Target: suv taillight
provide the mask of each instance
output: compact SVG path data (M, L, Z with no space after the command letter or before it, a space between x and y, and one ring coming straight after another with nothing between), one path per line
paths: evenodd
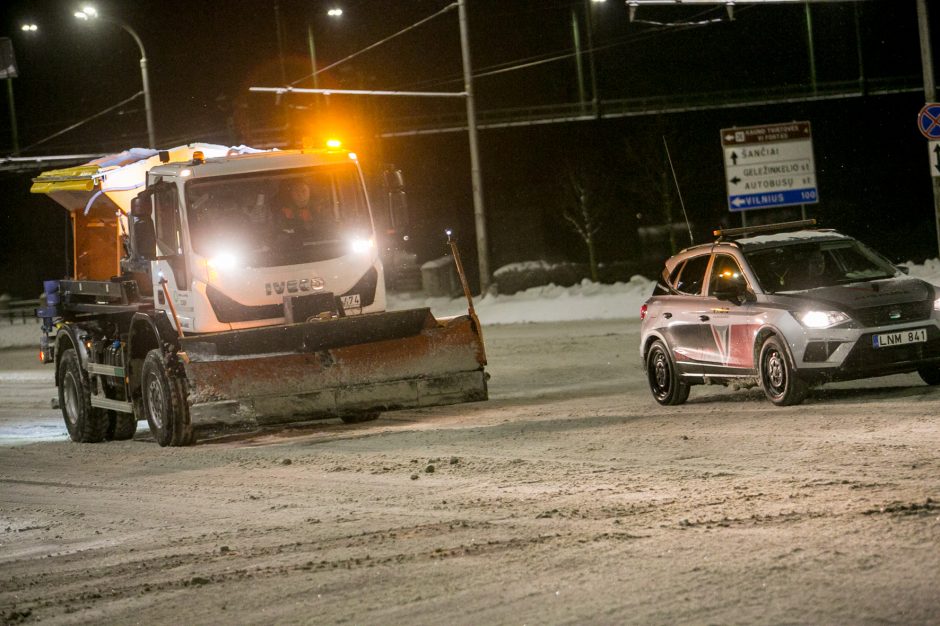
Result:
M640 310L640 317L641 321L645 319L646 315L648 309L647 304L642 304Z

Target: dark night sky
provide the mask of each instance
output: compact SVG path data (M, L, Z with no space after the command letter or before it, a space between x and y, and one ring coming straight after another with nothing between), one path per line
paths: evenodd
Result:
M926 148L914 124L924 94L903 94L482 132L481 138L493 266L534 257L583 261L584 253L561 219L564 172L579 164L601 175L611 207L601 243L602 261L632 261L638 257L636 227L657 223L659 192L640 170L662 171L662 136L669 140L691 217L702 233L722 221L735 221L726 211L719 131L723 127L807 119L812 121L821 201L809 211L831 225L861 237L897 260L937 256ZM165 145L197 140L236 144L247 139L238 132L284 123L284 110L268 95L248 94L248 87L281 85L273 0L123 1L96 2L99 11L124 19L138 31L148 51L158 142ZM686 29L630 24L624 2L610 0L595 7L594 26L598 90L602 100L801 85L810 82L804 7L738 5L733 21ZM14 80L21 146L26 146L134 94L140 87L137 49L131 37L114 25L79 23L72 15L77 3L54 0L7 0L0 9L0 35L13 38L21 77ZM456 226L470 245L473 224L466 139L460 134L376 142L369 137L385 118L439 112L461 113L462 103L422 100L355 101L333 96L329 110L331 120L356 117L363 158L399 162L407 171L422 260L438 252L437 234L445 226ZM868 80L901 79L916 87L922 77L914 0L873 0L858 3L860 47L857 42L853 4L813 5L815 57L819 82L859 80L859 49ZM280 0L288 81L309 73L305 25L312 20L321 67L446 7L447 0L336 0L345 12L340 22L325 17L328 2ZM459 91L460 57L456 10L450 12L386 45L320 77L325 86ZM583 9L581 0L469 0L473 65L478 72L511 62L571 52L571 9ZM61 273L63 216L47 199L26 195L30 175L0 174L0 290L28 296L48 273ZM578 98L574 61L569 59L477 80L478 108L525 107L571 102ZM142 102L138 101L25 154L54 154L121 149L146 142ZM641 7L638 17L659 22L724 16L724 9ZM11 145L6 99L2 99L0 153ZM39 24L39 32L29 37L17 29L24 20ZM932 28L937 33L940 10L934 9Z

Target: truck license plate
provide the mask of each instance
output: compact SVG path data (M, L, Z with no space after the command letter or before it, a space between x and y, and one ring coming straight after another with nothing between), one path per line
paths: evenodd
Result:
M360 293L353 293L355 294L345 295L341 297L341 301L344 309L362 308L361 307Z
M921 328L890 333L880 334L874 335L872 339L874 348L880 348L913 343L927 342L927 328Z

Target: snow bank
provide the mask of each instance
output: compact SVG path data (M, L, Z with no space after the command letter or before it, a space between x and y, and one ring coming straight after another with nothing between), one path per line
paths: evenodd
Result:
M640 306L650 295L654 286L653 282L641 276L634 276L629 282L606 285L584 280L579 284L569 287L550 285L532 288L510 295L488 295L473 302L483 325L609 319L638 319ZM429 306L436 317L445 317L466 313L466 302L464 298L426 298L416 294L395 295L390 293L388 305L390 311ZM0 322L0 349L14 347L38 347L41 326L37 320L24 323ZM906 263L912 276L940 286L940 259L931 259L922 264Z
M585 280L571 287L560 287L553 285L532 288L510 295L490 295L475 299L474 304L481 322L485 325L537 322L552 322L597 319L638 319L640 305L651 295L654 283L641 276L634 276L629 282L606 285ZM444 317L466 313L467 305L465 298L427 298L389 295L389 308L395 310L428 306L436 317Z

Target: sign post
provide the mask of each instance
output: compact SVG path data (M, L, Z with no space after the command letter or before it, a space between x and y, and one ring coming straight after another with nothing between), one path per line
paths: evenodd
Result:
M805 218L805 204L818 203L818 196L810 122L792 122L781 124L721 129L721 140L724 154L728 207L731 212L740 212L744 221L746 211L800 205Z
M938 243L938 252L940 252L940 103L926 103L920 111L917 118L918 128L922 135L928 139L928 155L930 166L934 203L935 221Z

